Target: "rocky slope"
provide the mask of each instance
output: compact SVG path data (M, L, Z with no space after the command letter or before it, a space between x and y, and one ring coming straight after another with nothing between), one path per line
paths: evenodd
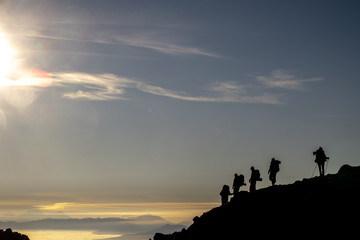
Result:
M337 174L329 174L322 178L317 177L296 182L292 184L275 186L258 190L253 194L243 191L233 198L228 205L215 208L199 217L194 217L194 223L186 230L167 235L159 233L155 234L154 240L167 240L234 239L249 238L260 239L265 237L282 239L301 238L318 238L356 236L360 225L360 167L352 167L344 164Z
M5 230L6 231L0 229L0 240L29 240L29 238L25 235L21 234L17 232L14 232L9 228Z

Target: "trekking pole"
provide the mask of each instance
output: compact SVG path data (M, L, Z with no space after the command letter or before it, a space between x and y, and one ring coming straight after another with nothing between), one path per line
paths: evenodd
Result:
M313 177L315 173L316 167L317 169L317 164L315 162L315 167L312 174L311 178L313 178Z

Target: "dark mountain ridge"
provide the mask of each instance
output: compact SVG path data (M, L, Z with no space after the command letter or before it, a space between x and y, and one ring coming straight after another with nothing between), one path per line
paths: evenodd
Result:
M251 194L245 191L240 192L237 196L233 197L228 205L217 207L205 213L200 217L195 217L194 222L188 229L166 235L159 233L155 234L154 240L164 240L239 239L243 237L251 237L256 239L267 237L284 239L293 238L321 238L343 236L354 236L358 233L360 212L360 167L352 167L348 165L343 165L337 174L329 174L323 177L317 177L296 182L292 184L274 186L258 190Z
M29 240L28 236L21 234L17 232L14 232L9 228L4 231L5 230L0 229L0 240Z

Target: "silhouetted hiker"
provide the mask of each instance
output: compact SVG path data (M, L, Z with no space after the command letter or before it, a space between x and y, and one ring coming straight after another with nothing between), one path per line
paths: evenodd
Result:
M230 193L230 189L228 185L224 185L221 192L220 192L222 204L223 206L227 204L228 203L228 199L229 195L233 195Z
M275 185L276 181L276 177L277 171L278 173L280 169L279 166L281 163L281 161L277 160L274 158L272 158L271 161L270 166L268 172L270 181L272 182L272 185Z
M324 168L325 162L330 158L326 156L324 150L323 151L322 147L318 147L320 148L314 152L313 151L313 155L315 155L315 162L318 164L320 176L324 176L325 172Z
M245 180L244 179L244 175L240 174L240 175L235 174L234 176L233 187L233 192L234 190L233 194L236 195L238 193L241 186L246 186Z
M258 181L262 181L262 177L261 179L259 170L255 169L252 165L251 170L252 171L251 176L249 181L250 183L250 193L251 193L255 192L256 188L256 182Z

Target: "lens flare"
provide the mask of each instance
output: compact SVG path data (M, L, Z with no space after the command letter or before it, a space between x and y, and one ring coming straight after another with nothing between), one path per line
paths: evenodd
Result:
M43 87L47 87L51 85L52 79L50 75L44 71L39 69L30 68L22 67L20 63L22 62L20 58L18 58L18 53L16 49L6 37L6 35L0 32L0 87L15 86L24 86Z
M2 79L11 72L14 62L14 57L15 59L16 52L14 48L9 42L6 38L4 34L0 33L0 78Z
M52 83L52 78L46 71L25 66L25 59L21 59L21 47L19 46L15 47L8 35L0 31L0 98L1 102L5 103L9 106L13 106L19 109L24 109L32 104L36 100L37 96L38 88L42 88L49 87ZM0 126L6 126L6 118L4 113L2 117L0 111Z

